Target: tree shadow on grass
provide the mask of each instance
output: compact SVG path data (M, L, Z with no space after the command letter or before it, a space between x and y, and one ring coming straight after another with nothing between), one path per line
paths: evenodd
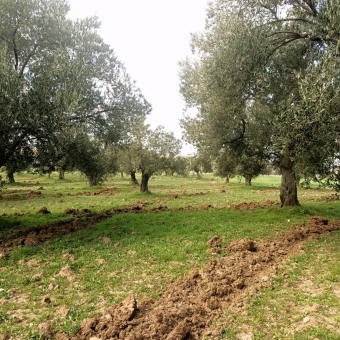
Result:
M0 216L0 241L5 232L6 232L11 229L18 228L20 225L20 223L11 219L5 218Z

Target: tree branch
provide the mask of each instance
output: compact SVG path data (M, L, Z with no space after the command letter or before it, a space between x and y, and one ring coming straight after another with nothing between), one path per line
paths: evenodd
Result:
M303 18L291 18L281 19L277 18L276 21L269 22L269 24L273 24L279 22L283 22L296 21L300 21L305 22L311 24L313 24L313 22L307 19Z
M243 138L245 134L246 130L246 123L244 119L241 119L242 127L242 131L240 135L239 137L238 135L238 137L228 141L224 141L223 144L231 144Z
M39 45L35 44L33 49L31 53L29 53L22 66L19 74L20 78L23 74L24 70L26 67L30 59L34 54L34 53L36 50L38 46Z
M315 17L316 16L318 15L318 12L315 5L314 0L303 0L304 2L304 4L305 2L313 13Z

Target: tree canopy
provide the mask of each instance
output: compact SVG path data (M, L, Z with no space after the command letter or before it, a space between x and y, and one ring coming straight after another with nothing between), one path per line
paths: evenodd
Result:
M198 114L194 117L187 115L182 122L187 140L195 144L200 150L209 148L218 155L232 152L237 154L239 161L246 159L252 161L252 157L259 154L277 164L283 174L280 195L282 205L298 205L294 168L298 163L310 166L311 171L325 174L326 165L332 163L339 150L338 136L339 98L340 5L336 1L290 0L242 0L237 2L229 0L216 0L210 3L204 32L194 35L192 39L193 58L180 62L180 90L188 106L198 108Z
M100 24L96 16L71 22L67 17L69 6L66 0L43 0L39 1L29 0L0 0L1 11L0 16L0 166L5 165L17 151L29 145L33 147L60 147L64 140L64 133L83 134L98 138L105 144L118 144L125 140L132 122L150 113L151 107L127 73L122 63L118 60L110 46L104 43L98 32Z

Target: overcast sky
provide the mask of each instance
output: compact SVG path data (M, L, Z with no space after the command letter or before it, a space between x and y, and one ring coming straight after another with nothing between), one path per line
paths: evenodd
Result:
M154 129L158 125L164 125L166 130L174 132L177 138L181 138L181 130L178 123L183 114L184 102L179 93L178 62L190 54L190 34L203 31L208 0L69 0L71 8L70 17L74 19L97 15L102 24L99 32L105 42L113 48L118 59L124 63L128 72L146 98L152 105L153 111L147 121ZM183 152L185 154L193 151L188 147L184 147Z

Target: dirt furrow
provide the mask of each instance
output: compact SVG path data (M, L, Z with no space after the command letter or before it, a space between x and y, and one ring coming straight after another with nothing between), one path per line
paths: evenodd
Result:
M56 336L56 340L85 340L89 339L114 340L118 339L133 340L188 340L201 339L204 334L210 335L209 327L230 306L243 306L248 294L262 287L271 287L270 277L272 272L291 256L302 251L304 244L332 231L340 230L340 221L330 221L321 217L313 217L306 227L291 227L290 230L272 240L259 240L255 242L248 239L237 240L222 248L220 239L216 237L207 244L214 252L219 251L226 255L214 257L204 270L195 269L187 279L172 281L156 302L146 298L138 303L133 293L121 303L108 309L102 317L84 320L80 331L76 336L70 336L60 331Z
M74 215L74 217L67 221L59 221L36 227L18 229L3 238L2 242L0 244L0 258L7 257L13 249L17 247L38 245L47 241L52 238L60 236L65 236L77 230L87 228L115 215L123 213L148 213L152 212L179 211L194 211L214 209L227 209L225 208L216 208L211 205L203 205L199 207L195 207L189 206L177 208L168 208L170 207L160 205L156 207L148 209L146 207L151 203L145 202L137 202L131 206L100 212L101 213L92 212L88 209L84 209L80 211L72 209L68 209L65 211L65 215ZM276 205L276 201L267 201L262 203L256 202L242 203L238 205L234 205L228 208L240 210L247 210L265 208L271 205Z

